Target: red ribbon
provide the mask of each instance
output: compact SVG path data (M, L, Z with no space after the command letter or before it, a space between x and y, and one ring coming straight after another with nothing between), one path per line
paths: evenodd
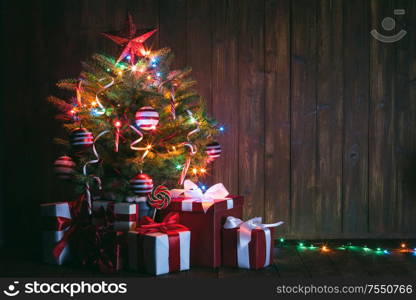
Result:
M139 224L136 230L139 234L146 234L160 232L168 234L173 234L179 231L187 231L188 229L187 227L180 224L178 224L179 220L179 214L175 212L169 212L160 223L155 222L154 220L147 216L144 216L140 219Z
M76 201L68 202L71 218L67 218L59 216L54 217L52 216L45 216L42 221L44 230L50 230L61 231L66 230L63 235L60 241L59 240L52 251L52 253L55 259L58 260L69 241L72 235L85 221L87 216L85 208L86 208L84 198L86 197L82 194Z
M190 230L185 226L178 224L179 220L179 214L174 212L169 212L159 224L149 217L143 216L140 220L139 225L136 229L137 233L143 235L160 232L168 235L169 249L169 271L175 271L180 270L180 239L179 232L184 231ZM143 264L143 259L144 259L142 251L142 239L138 237L138 248L138 261L139 265Z

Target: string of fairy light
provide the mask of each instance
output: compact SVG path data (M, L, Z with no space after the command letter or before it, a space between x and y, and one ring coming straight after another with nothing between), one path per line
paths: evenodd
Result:
M299 251L319 251L324 253L338 250L339 251L345 251L345 250L362 252L367 254L384 255L388 255L394 253L408 253L412 254L416 256L416 247L411 247L407 242L403 242L399 243L398 247L394 248L386 247L369 247L365 244L358 245L351 242L339 244L331 246L329 243L323 242L290 241L291 244L294 243ZM286 246L289 242L285 238L281 237L278 240L278 246Z
M156 82L164 77L164 75L159 67L160 58L159 58L157 53L153 52L149 49L144 49L142 55L143 59L139 59L134 63L130 55L126 55L124 62L122 61L117 62L111 67L106 68L106 72L114 74L119 80L127 72L142 74L146 74L151 69L151 74L147 75L146 79L150 81L154 80ZM106 86L96 95L95 100L90 101L91 110L91 115L98 117L105 114L109 116L107 111L100 102L98 95L106 88L111 86L115 80ZM120 132L124 124L119 118L115 118L112 123L114 127L116 136L115 139L115 150L117 153ZM189 170L192 175L202 178L208 174L207 166L191 166ZM142 160L151 151L154 146L150 143L139 149L145 152L143 152ZM194 124L198 126L198 121L196 116L189 114L189 124ZM80 108L75 107L68 112L72 117L76 118L76 114ZM184 165L180 163L175 163L174 168L179 171L184 169ZM224 133L225 129L224 125L217 125L216 127L219 133ZM198 182L198 186L203 190L207 189L206 183ZM178 147L173 146L171 150L176 151ZM84 103L81 107L85 107ZM176 86L175 83L172 85Z

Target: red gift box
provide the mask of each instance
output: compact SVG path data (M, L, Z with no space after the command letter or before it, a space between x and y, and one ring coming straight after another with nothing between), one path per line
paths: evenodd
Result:
M190 229L192 234L191 245L191 266L217 267L221 266L221 236L222 226L228 216L233 216L242 217L244 200L242 196L229 196L225 199L221 199L210 201L202 201L195 199L182 197L172 199L171 204L164 210L160 211L162 217L169 212L177 212L180 216L180 223L184 225Z
M145 215L140 220L140 224L135 230L128 233L129 268L136 271L143 271L150 274L159 275L165 274L170 272L188 270L190 265L189 261L190 253L190 240L191 234L188 228L182 225L178 224L179 216L177 213L172 213L165 216L161 223L157 223Z
M239 218L228 217L223 229L222 242L222 250L223 266L244 268L257 270L268 266L272 263L273 251L273 233L274 227L281 225L284 222L280 222L273 224L261 224L261 218L254 218L246 222L242 222Z

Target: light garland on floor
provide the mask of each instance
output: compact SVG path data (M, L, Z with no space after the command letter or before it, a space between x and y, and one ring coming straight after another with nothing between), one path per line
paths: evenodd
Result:
M316 250L322 252L329 252L335 250L346 251L344 250L357 251L361 251L365 253L372 253L378 255L387 255L393 253L410 253L416 256L416 248L409 247L408 243L402 242L400 243L399 248L380 248L382 247L371 248L366 245L361 246L355 245L351 243L343 244L341 246L329 247L328 243L322 242L318 242L307 244L306 242L298 241L300 242L293 241L296 245L297 249L303 251L312 250ZM286 244L285 238L281 237L278 240L279 244L277 245L282 245Z

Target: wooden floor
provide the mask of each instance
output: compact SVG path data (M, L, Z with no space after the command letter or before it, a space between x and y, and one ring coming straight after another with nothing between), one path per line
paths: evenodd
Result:
M312 250L308 247L301 248L290 242L282 244L277 244L274 253L274 265L262 270L257 271L228 268L222 268L214 269L194 267L189 271L180 272L161 276L158 278L210 278L253 277L300 278L319 278L340 277L344 278L367 277L393 277L416 278L416 254L409 252L400 252L398 241L375 241L366 245L372 249L379 247L384 247L390 250L389 254L377 254L371 250L365 251L360 247L347 248L344 250L336 249L345 242L334 242L329 243L330 250L326 252L321 251L317 248ZM123 277L148 277L148 275L124 271L116 274L101 274L92 270L65 266L61 267L44 264L32 259L13 258L11 254L2 253L0 261L0 277L98 277L102 276ZM304 242L308 246L312 243L318 246L322 244L314 242ZM363 246L363 242L356 242L352 245ZM416 242L409 242L409 245L416 245Z

